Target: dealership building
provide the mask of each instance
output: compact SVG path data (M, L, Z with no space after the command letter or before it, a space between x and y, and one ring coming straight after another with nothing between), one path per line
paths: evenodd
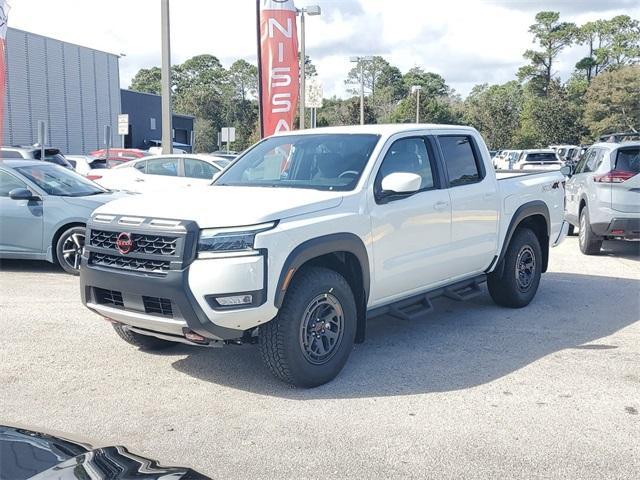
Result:
M124 142L127 146L145 149L160 143L161 133L160 97L120 89L119 72L119 55L69 43L13 28L8 28L6 39L6 86L2 145L32 145L37 143L39 122L44 121L47 126L47 146L60 149L65 154L84 154L104 147L105 126L110 126L112 146L119 146ZM193 128L193 117L173 115L174 144L190 151ZM123 137L118 134L117 121L119 113L128 113L130 121L129 135Z

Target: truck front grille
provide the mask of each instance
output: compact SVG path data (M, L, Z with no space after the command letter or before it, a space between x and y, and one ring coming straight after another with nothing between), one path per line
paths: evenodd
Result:
M158 235L131 233L131 237L133 241L133 248L130 253L139 253L168 256L176 256L178 237ZM96 247L117 251L116 246L116 242L119 232L100 230L91 230L90 239L90 245Z
M95 252L90 252L89 263L93 265L109 267L148 273L165 274L170 268L170 261L160 260L155 260L140 258L104 254Z

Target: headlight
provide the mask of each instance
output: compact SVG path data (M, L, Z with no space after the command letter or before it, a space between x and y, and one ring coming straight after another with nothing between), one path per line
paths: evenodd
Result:
M204 229L200 231L200 236L198 242L198 258L204 258L211 257L221 253L236 253L249 252L253 251L255 234L274 228L277 222L270 222L261 224L244 227L238 227L218 229Z

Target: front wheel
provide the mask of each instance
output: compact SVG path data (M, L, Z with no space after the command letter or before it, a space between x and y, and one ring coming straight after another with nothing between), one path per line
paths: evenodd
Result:
M520 308L529 304L537 292L542 272L542 254L540 244L537 237L532 230L525 228L520 228L513 235L503 260L504 266L500 276L495 272L490 273L487 280L489 291L492 298L498 305L514 308Z
M579 246L582 253L586 255L595 255L600 252L603 241L602 237L599 237L594 234L591 228L589 217L588 207L586 205L580 213L579 242Z
M79 275L79 271L81 259L82 251L85 241L85 227L81 226L74 226L64 231L57 240L55 247L56 256L55 260L66 272L75 275Z
M356 332L357 312L355 300L349 285L345 278L335 271L319 267L310 267L302 270L295 276L288 290L283 304L276 318L260 328L260 347L263 359L273 374L280 379L295 386L309 388L321 385L335 378L344 366L352 350Z

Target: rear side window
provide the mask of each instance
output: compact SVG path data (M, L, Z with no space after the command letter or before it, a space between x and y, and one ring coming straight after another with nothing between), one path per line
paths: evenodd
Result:
M218 169L211 165L203 161L198 160L194 159L186 158L184 160L184 177L212 180L214 175L218 172Z
M467 136L439 136L438 139L442 151L444 164L448 174L449 182L450 186L460 186L479 182L482 178L478 160L476 157L471 137Z
M21 154L20 153L16 151L6 150L1 150L0 153L0 158L9 159L19 159L23 158Z
M640 173L640 147L632 147L630 148L625 148L618 150L616 160L615 170L624 171L635 173Z
M179 158L163 158L161 159L157 159L147 160L147 164L146 173L148 174L166 176L178 176L178 168Z

